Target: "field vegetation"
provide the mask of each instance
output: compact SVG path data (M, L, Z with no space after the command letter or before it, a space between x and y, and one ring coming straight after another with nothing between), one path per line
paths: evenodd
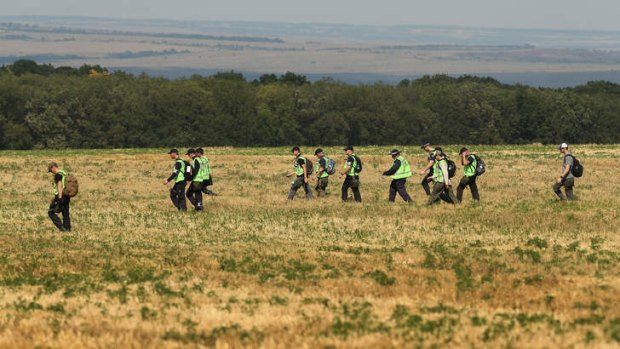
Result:
M206 148L213 167L217 197L205 198L205 213L174 211L162 182L173 167L164 149L53 151L3 151L0 158L0 347L41 348L106 347L364 347L620 347L620 239L618 235L620 180L613 175L620 152L620 146L575 146L574 151L588 171L576 184L577 203L558 203L550 189L562 163L554 146L477 146L471 149L487 161L488 171L479 181L483 202L473 204L467 192L463 205L426 207L418 175L408 185L415 204L387 204L388 180L379 174L390 166L389 147L365 147L357 150L366 165L362 174L363 204L339 202L340 180L332 177L325 200L285 202L290 182L282 177L293 164L288 148ZM51 176L45 172L47 161L54 159L80 178L81 192L72 203L73 233L57 233L46 215L51 195ZM400 146L417 170L424 162L424 156L417 146ZM327 153L342 165L341 148L325 148ZM454 159L459 147L445 147ZM303 147L307 155L315 148Z

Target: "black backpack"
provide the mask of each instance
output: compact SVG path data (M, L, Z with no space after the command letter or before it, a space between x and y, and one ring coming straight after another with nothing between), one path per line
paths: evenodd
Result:
M314 167L313 163L310 159L306 158L305 157L306 169L307 175L311 175L314 171Z
M474 154L474 155L476 162L476 167L475 172L478 177L486 172L486 166L484 161L478 156Z
M356 164L355 173L357 174L362 172L363 168L362 162L360 158L356 155L352 155L355 159L356 160Z
M582 164L574 156L569 154L568 156L572 157L573 161L573 164L570 170L574 177L578 177L576 178L582 177L584 169Z
M455 162L451 160L446 158L449 177L449 178L453 178L455 176L457 168Z

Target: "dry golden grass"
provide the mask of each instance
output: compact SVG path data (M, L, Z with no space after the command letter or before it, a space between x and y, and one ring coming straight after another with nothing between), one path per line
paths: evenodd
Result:
M611 347L620 345L620 261L618 227L620 180L615 172L620 146L578 146L574 150L586 167L586 175L577 182L578 203L558 204L550 188L562 162L554 147L528 146L522 147L480 147L475 149L489 164L489 172L480 178L481 204L472 204L468 192L462 205L426 207L418 175L408 185L416 204L386 204L389 181L379 175L392 161L385 153L392 147L368 147L357 150L366 164L362 177L363 204L339 202L340 179L332 178L325 200L285 202L290 182L281 176L293 165L287 149L206 149L214 169L218 197L205 197L206 213L177 213L169 202L168 189L160 184L169 174L172 163L163 150L0 152L0 250L0 346L25 348L138 347L344 347ZM80 178L81 193L72 203L74 231L68 235L55 231L46 214L51 194L51 176L45 173L45 164L53 159L66 166ZM418 169L425 157L416 147L406 147L406 156ZM328 147L327 152L342 165L341 150ZM454 159L457 146L447 149Z

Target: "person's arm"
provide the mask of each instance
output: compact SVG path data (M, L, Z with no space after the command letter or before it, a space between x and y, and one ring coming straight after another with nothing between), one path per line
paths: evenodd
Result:
M349 156L347 159L344 170L340 173L340 177L341 177L347 174L350 170L353 164L352 156Z
M444 185L447 188L449 185L449 174L447 164L446 162L442 162L441 164L440 162L440 170L441 170L443 175Z
M62 180L61 180L57 182L58 192L58 198L59 200L62 199L63 191Z
M399 168L400 168L401 164L400 160L396 159L393 164L391 168L383 173L384 176L390 176L396 173Z
M200 161L196 161L194 162L195 166L193 169L193 173L194 173L198 174L200 170Z
M429 161L425 168L422 169L419 173L420 175L424 175L426 172L432 168L434 164L434 160L429 160Z
M557 183L562 183L568 175L570 172L570 171L572 164L572 158L569 158L567 162L566 160L565 163L562 174L561 175L557 180Z
M316 178L320 178L319 177L323 172L325 172L326 168L326 161L322 158L318 161L319 167L319 169L316 174Z
M305 160L303 166L302 164L304 179L304 183L307 183L308 181L307 174L307 170Z
M466 166L470 164L472 162L469 160L469 156L467 156L464 154L462 154L461 158L461 162L463 166Z

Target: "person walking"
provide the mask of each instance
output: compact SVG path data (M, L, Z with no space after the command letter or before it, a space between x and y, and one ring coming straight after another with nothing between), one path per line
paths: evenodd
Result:
M208 158L204 154L203 148L196 149L197 157L199 158L201 171L203 171L203 182L202 191L205 195L212 196L217 196L217 194L213 191L208 188L209 186L213 185L213 181L211 167Z
M461 179L457 188L457 198L459 202L462 202L463 192L466 187L469 186L474 201L479 201L480 197L476 181L477 177L477 166L478 164L476 156L469 151L466 147L460 149L459 155L461 159L461 163L464 167L464 175Z
M172 181L174 181L174 185L170 192L170 197L173 204L179 211L187 211L186 201L185 196L185 191L186 179L185 181L186 163L180 158L178 149L171 149L168 153L170 157L175 163L171 176L165 181L164 180L164 185L168 185Z
M203 211L202 188L203 190L203 178L204 172L201 167L201 163L200 159L197 155L197 151L193 149L189 149L186 155L188 155L192 170L192 175L191 182L187 191L186 195L191 204L194 206L196 211Z
M435 150L432 154L435 160L433 166L433 176L429 178L429 181L433 181L433 185L430 197L429 195L428 205L432 205L441 200L442 194L444 197L446 202L453 204L459 203L453 192L450 181L446 156L441 150Z
M53 198L48 211L48 215L55 226L62 232L71 232L70 206L71 198L63 193L65 188L67 173L64 169L59 169L57 162L50 162L48 165L48 173L53 174L53 186L54 198ZM62 213L62 220L58 217L58 213Z
M562 143L559 147L560 152L564 155L561 175L556 179L556 183L554 183L553 188L554 193L559 197L560 201L574 201L575 199L573 192L574 182L573 168L574 164L574 157L570 154L569 149L567 143ZM560 189L564 186L566 195L564 195Z
M433 177L433 166L435 162L435 159L432 153L432 148L430 143L424 143L421 147L424 151L428 153L428 162L426 166L419 172L419 175L424 176L422 180L421 184L427 196L431 196L431 192L429 184L430 182L429 178Z
M356 155L352 146L348 146L344 148L346 157L346 161L343 170L340 174L340 177L346 176L341 189L341 197L344 202L348 201L348 192L349 188L351 188L356 202L362 202L361 194L359 189L360 185L358 169L358 159Z
M292 148L292 152L295 157L294 162L294 171L286 175L287 178L294 176L296 176L296 178L292 183L290 191L289 190L288 200L292 201L295 197L296 193L298 189L303 187L306 194L308 201L313 199L312 191L310 189L308 181L308 171L306 159L301 155L300 147L296 146Z
M322 197L326 196L326 189L328 185L329 179L329 173L327 172L327 168L329 160L325 155L323 149L319 148L315 150L315 155L317 158L315 165L315 175L317 179L317 183L315 189L318 197Z
M392 180L390 185L389 196L389 202L395 202L396 194L397 193L402 197L405 202L412 202L411 198L406 190L406 184L407 178L411 177L412 174L409 162L403 157L398 149L393 149L389 154L394 160L392 167L388 171L383 172L383 176L391 176Z

